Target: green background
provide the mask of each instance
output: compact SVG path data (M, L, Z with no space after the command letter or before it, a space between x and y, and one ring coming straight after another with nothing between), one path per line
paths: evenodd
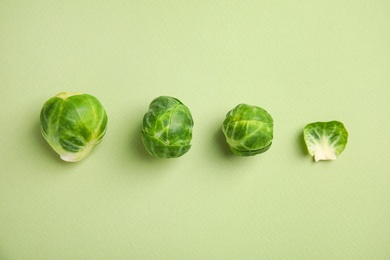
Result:
M390 101L390 1L318 1L10 1L0 0L0 131L0 259L333 259L390 259L390 161L389 157ZM109 118L108 130L101 144L84 160L78 163L63 163L40 135L39 114L44 102L61 91L82 91L96 96L106 108ZM195 123L191 150L180 159L153 159L146 152L140 140L141 122L151 100L160 95L176 96L191 109ZM235 157L228 151L220 127L227 112L239 103L246 103L263 107L273 116L275 124L273 145L266 153L248 158ZM338 120L344 123L349 132L349 144L336 161L315 163L306 151L302 139L302 129L308 122Z

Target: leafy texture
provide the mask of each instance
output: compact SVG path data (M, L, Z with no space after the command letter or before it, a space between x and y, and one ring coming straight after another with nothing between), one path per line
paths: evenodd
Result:
M41 128L41 132L43 136L50 145L60 156L62 160L72 162L80 161L88 155L94 146L100 143L106 131L107 123L108 119L105 110L99 101L94 97L90 95L81 93L71 93L63 92L48 100L43 106L40 114Z
M191 147L193 121L192 116L189 110L182 102L175 98L167 96L160 96L151 102L148 112L144 115L142 128L141 131L143 144L148 152L155 157L166 158L174 158L179 157L188 152Z
M222 130L226 138L226 140L231 151L235 154L241 156L250 156L262 153L268 150L272 144L273 136L273 120L270 114L262 108L245 104L238 104L235 108L228 112L222 126Z
M311 156L314 156L314 161L325 160L335 160L337 155L341 154L345 148L347 143L348 137L348 133L346 129L342 123L338 121L331 121L327 122L317 122L306 125L304 129L303 134L304 140L307 146L308 151Z

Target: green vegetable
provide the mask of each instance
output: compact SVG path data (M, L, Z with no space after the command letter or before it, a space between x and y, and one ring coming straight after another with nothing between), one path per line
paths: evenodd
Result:
M348 137L348 133L346 129L342 123L337 121L331 121L329 122L317 122L306 125L303 131L303 135L309 154L314 157L314 159L316 162L320 160L335 160L337 155L342 153L346 146Z
M148 112L144 115L142 128L141 131L143 144L148 152L153 156L163 158L174 158L179 157L188 152L191 147L193 121L191 113L187 107L182 102L175 98L167 96L160 96L151 102Z
M50 145L60 156L62 160L70 162L80 161L88 155L95 145L100 143L106 131L107 123L108 119L105 111L101 103L94 97L90 95L81 93L71 93L63 92L48 100L43 106L40 114L41 128L41 132L43 136Z
M238 104L235 108L228 112L222 126L222 130L226 138L226 141L231 151L235 154L241 156L251 156L265 152L270 148L273 138L273 120L270 114L262 108L245 104Z

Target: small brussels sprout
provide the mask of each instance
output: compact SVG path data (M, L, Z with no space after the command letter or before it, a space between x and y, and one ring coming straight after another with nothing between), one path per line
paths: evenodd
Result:
M226 138L226 141L231 151L235 154L241 156L251 156L265 152L270 148L273 138L273 120L270 114L262 108L245 104L238 104L235 108L228 112L222 126L222 130Z
M141 131L143 144L148 152L153 156L163 158L174 158L179 157L188 152L191 147L193 121L191 113L187 107L182 102L175 98L167 96L160 96L153 100L150 105L148 112L144 115L142 128Z
M81 93L72 93L62 92L47 101L43 106L40 114L41 130L42 135L54 150L59 154L61 159L65 161L72 162L80 161L88 155L95 145L100 143L106 131L107 123L108 119L105 111L101 103L94 97L90 95Z
M337 155L342 153L346 146L348 137L348 133L346 129L342 123L338 121L331 121L327 122L316 122L306 125L303 131L303 135L308 151L311 156L314 156L314 160L317 162L320 160L335 160Z

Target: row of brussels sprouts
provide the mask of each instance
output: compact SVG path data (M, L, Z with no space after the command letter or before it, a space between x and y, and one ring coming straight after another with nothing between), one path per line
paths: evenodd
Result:
M40 114L41 130L43 136L54 150L59 154L62 160L70 162L77 162L86 157L95 146L101 142L107 128L108 117L104 108L97 98L91 95L82 93L73 93L62 92L47 101L43 106ZM192 133L194 122L190 110L177 98L166 96L159 96L149 104L149 109L144 116L141 131L142 142L150 155L161 158L177 158L188 152L191 147ZM267 151L271 146L273 138L273 118L266 110L260 107L244 104L240 104L228 112L222 125L222 129L229 147L233 154L240 156L253 156ZM308 153L313 156L315 161L324 160L334 160L345 148L348 137L348 133L343 124L337 121L317 122L306 125L303 131L303 137L308 149Z

